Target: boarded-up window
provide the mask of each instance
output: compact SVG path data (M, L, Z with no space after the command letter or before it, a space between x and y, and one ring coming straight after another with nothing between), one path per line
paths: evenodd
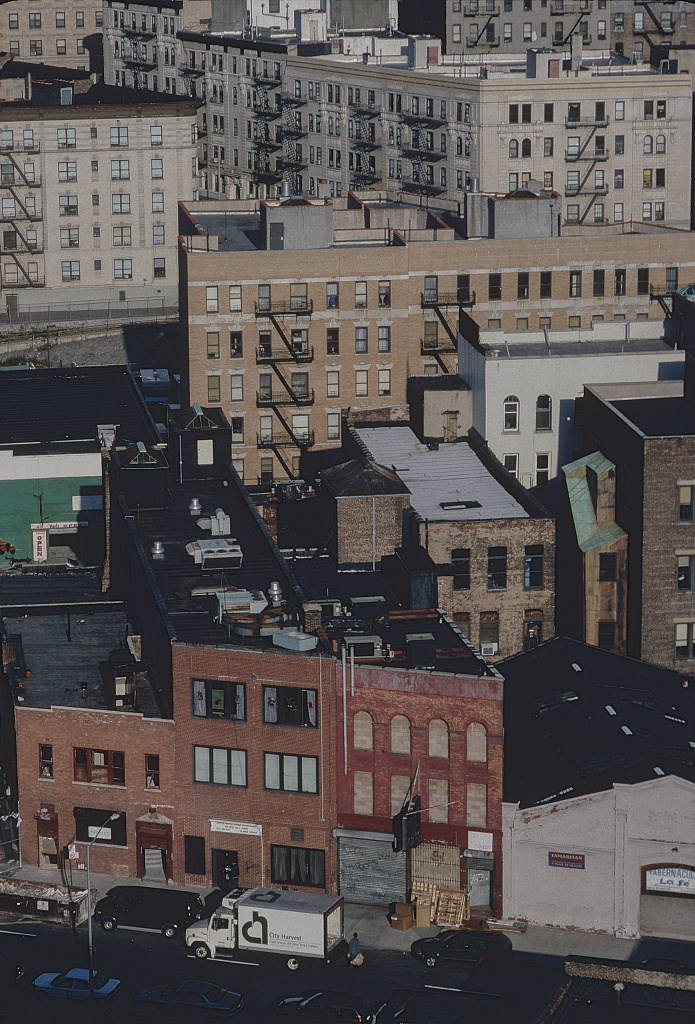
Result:
M353 738L353 745L355 749L368 750L373 750L373 721L371 715L365 711L359 711L354 715Z
M395 715L391 721L391 752L395 753L410 754L410 723L407 717L402 715Z
M391 815L393 816L400 811L407 796L410 785L410 780L409 776L393 775L391 778Z
M467 825L475 827L487 827L487 785L478 783L469 783L467 787Z
M487 762L487 732L485 727L480 723L471 723L468 728L467 733L467 761Z
M355 814L369 815L373 815L373 773L357 771L354 774L354 786L353 809Z
M448 728L445 721L438 719L430 721L429 730L429 757L448 758Z
M448 781L443 779L430 779L428 784L429 812L429 821L435 823L448 823Z

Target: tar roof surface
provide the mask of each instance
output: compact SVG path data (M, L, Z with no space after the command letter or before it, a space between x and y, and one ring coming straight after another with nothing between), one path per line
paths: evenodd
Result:
M472 521L520 518L529 518L529 514L523 507L492 475L466 442L443 444L436 450L431 450L419 441L409 426L390 426L372 428L362 427L353 429L362 444L378 462L393 469L410 491L412 507L427 521ZM468 502L475 503L477 507L465 507Z
M236 252L265 250L266 246L265 236L261 229L261 220L259 212L221 212L209 213L196 210L193 214L196 224L200 226L205 234L217 235L218 241L218 251L229 252Z
M695 406L682 397L656 398L621 400L612 403L615 409L628 420L646 437L666 437L695 435Z
M95 366L63 369L21 369L0 374L0 444L7 445L27 443L40 444L59 441L97 440L97 424L117 424L117 440L121 443L133 443L140 440L148 444L159 443L159 435L131 376L125 366Z
M663 775L676 775L695 783L695 694L677 673L607 652L565 637L558 637L531 651L506 660L497 666L505 679L505 767L504 800L527 807L607 790L615 783L632 784L655 779Z

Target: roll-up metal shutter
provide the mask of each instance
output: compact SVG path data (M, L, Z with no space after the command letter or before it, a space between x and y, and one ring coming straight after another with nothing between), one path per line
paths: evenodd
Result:
M385 836L384 841L378 840L340 837L338 841L340 892L348 900L356 902L382 904L405 901L407 884L406 857L405 852L395 853L392 848L391 836Z

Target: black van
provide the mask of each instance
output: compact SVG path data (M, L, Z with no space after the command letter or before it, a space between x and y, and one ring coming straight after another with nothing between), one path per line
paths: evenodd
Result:
M187 927L204 908L198 893L179 890L139 886L116 886L108 891L107 895L97 902L93 916L105 931L111 931L120 926L159 931L168 938L179 936L183 938Z

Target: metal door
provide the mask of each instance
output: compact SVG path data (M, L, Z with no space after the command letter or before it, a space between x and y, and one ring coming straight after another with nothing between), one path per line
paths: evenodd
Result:
M239 869L238 852L234 851L212 848L212 885L226 892L237 887L239 883Z

